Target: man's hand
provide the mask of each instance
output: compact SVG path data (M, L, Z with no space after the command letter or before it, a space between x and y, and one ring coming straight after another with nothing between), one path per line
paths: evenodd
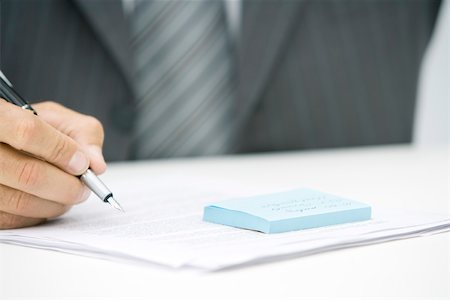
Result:
M36 116L30 112L0 99L0 229L25 227L39 224L50 218L61 215L69 210L71 206L87 199L90 192L75 175L81 175L90 167L97 174L103 173L106 167L101 150L104 135L101 123L93 117L83 115L52 102L48 102L32 105L40 116Z

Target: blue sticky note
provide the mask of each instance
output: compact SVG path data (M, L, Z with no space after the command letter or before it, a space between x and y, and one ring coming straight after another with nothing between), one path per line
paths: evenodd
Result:
M305 229L352 222L369 220L371 217L371 208L369 205L329 194L309 189L297 189L290 191L244 198L233 199L209 205L204 208L203 220L206 221L235 227L260 231L266 233L277 233Z

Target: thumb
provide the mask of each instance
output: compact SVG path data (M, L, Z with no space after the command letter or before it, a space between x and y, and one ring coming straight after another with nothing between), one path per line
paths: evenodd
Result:
M82 150L90 158L90 168L97 174L101 174L105 172L106 168L106 164L103 156L102 149L104 138L104 133L102 124L94 117L85 115L74 111L54 102L43 102L33 105L33 106L41 118L59 131L67 135L77 142Z

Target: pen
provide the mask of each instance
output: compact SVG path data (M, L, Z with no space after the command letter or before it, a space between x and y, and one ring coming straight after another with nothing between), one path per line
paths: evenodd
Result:
M119 203L113 198L113 194L99 178L89 169L85 173L80 176L78 176L83 183L95 194L102 200L123 213L123 210ZM0 97L4 98L7 101L24 109L31 110L36 116L37 113L28 102L21 97L14 89L12 84L0 70Z

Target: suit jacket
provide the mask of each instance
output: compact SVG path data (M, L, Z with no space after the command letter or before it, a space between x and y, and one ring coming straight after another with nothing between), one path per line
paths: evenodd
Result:
M440 3L438 0L345 0L339 1L243 0L241 31L236 47L238 95L234 122L239 125L235 145L235 152L269 151L411 142L417 80L422 57L431 35ZM135 116L133 84L131 76L128 26L123 13L121 0L0 0L1 51L0 66L22 95L32 101L51 99L84 113L94 115L102 121L106 130L105 155L108 160L132 159L133 145L130 137Z

